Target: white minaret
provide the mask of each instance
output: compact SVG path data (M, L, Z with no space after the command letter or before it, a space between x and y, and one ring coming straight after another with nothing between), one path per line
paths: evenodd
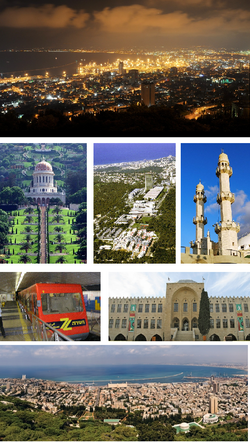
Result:
M205 195L204 188L204 187L200 182L196 187L196 193L194 197L194 201L196 204L196 217L193 218L193 222L196 226L196 242L199 241L199 243L203 237L204 239L204 225L207 224L207 218L204 217L204 203L206 203L207 199Z
M238 243L237 234L240 230L240 225L232 220L232 210L231 206L235 199L234 194L230 192L230 184L229 179L232 175L232 169L230 166L228 157L225 153L221 153L219 157L218 165L216 170L216 174L219 179L220 192L217 196L217 201L220 206L221 218L221 222L215 225L215 231L218 235L219 241L219 255L236 255L238 248Z

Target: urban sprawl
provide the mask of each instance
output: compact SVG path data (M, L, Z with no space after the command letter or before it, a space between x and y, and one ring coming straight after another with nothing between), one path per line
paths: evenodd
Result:
M96 114L103 110L120 112L132 105L165 105L170 108L178 106L179 111L188 119L195 119L206 114L223 114L227 112L237 116L244 111L243 102L247 100L249 92L249 55L247 51L206 50L201 48L196 48L192 50L178 49L170 51L160 51L152 52L144 51L134 52L115 51L120 58L112 63L108 61L109 53L104 51L107 55L107 63L99 64L95 61L85 64L83 54L91 52L83 50L73 51L68 50L54 51L56 56L56 52L77 52L77 57L83 57L83 61L76 64L75 74L69 76L66 70L62 71L60 75L53 75L53 68L50 73L45 66L39 74L25 71L25 66L23 73L2 73L0 81L0 94L1 112L5 113L13 109L20 118L31 110L34 117L44 113L47 108L58 107L69 117L85 113ZM54 52L46 50L34 50L22 52ZM97 51L92 51L94 59Z
M27 380L25 375L20 379L3 378L0 382L0 394L8 396L8 402L11 396L33 403L34 407L57 415L63 407L84 406L87 414L88 410L94 414L96 407L122 409L130 412L141 411L142 419L170 416L181 413L183 417L191 415L197 424L201 426L207 423L213 423L221 421L230 415L232 420L247 418L248 405L247 386L247 376L221 377L201 377L199 381L192 375L184 377L185 381L178 383L162 383L154 382L142 384L137 382L132 384L127 382L121 383L109 383L104 386L96 386L91 383L79 383L57 382L32 378ZM191 381L195 378L195 382Z

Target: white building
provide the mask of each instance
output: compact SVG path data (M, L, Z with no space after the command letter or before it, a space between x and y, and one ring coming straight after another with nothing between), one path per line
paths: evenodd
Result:
M48 204L51 198L59 198L64 204L66 201L66 196L64 192L58 192L56 182L54 185L54 173L51 164L45 161L44 157L43 160L36 165L33 174L33 178L29 192L24 194L27 197L31 197L36 204Z

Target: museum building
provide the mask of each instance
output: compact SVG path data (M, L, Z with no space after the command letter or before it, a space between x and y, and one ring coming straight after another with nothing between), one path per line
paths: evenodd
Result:
M59 198L64 204L66 201L66 196L64 192L58 192L57 187L57 183L54 184L54 173L51 164L45 161L44 157L42 161L36 164L35 169L33 173L33 180L32 180L29 192L26 192L25 195L27 197L31 197L36 204L49 204L50 198Z
M204 283L200 283L190 280L181 280L175 283L166 283L166 297L148 298L144 297L132 298L109 298L109 339L112 341L116 340L139 341L197 341L204 340L198 328L198 321L201 293L204 288ZM212 341L235 340L250 340L250 298L237 296L233 297L210 297L210 329L206 339Z

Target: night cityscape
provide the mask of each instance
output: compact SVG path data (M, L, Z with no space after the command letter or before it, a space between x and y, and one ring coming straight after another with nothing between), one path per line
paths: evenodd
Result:
M0 21L4 38L0 47L0 101L1 105L0 126L3 135L65 135L110 136L171 136L175 135L206 136L249 136L249 48L248 43L250 12L246 0L241 0L237 6L228 0L222 4L216 0L204 2L196 1L183 2L179 0L173 3L156 1L153 8L143 1L135 5L125 0L118 6L111 0L104 5L102 1L95 0L83 10L80 1L65 2L62 6L59 1L54 0L53 4L46 5L39 1L33 7L26 1L22 1L11 7L1 4ZM13 39L13 31L19 38Z

